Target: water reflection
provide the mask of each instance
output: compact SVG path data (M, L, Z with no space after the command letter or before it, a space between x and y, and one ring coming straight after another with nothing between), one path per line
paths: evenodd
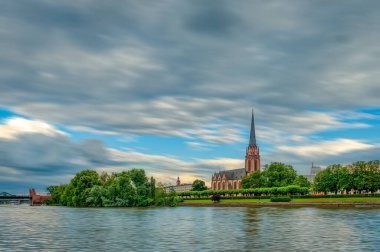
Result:
M36 251L106 251L226 251L356 251L360 250L371 251L377 251L380 247L380 241L377 237L380 231L380 210L374 209L356 209L290 208L223 208L202 207L198 208L186 207L146 209L127 208L119 209L81 209L53 207L0 206L0 250L5 251Z

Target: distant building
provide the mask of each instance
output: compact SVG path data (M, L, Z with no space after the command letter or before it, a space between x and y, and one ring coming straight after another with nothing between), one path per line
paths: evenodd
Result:
M250 137L249 144L246 150L245 163L245 168L223 171L216 173L212 176L211 189L214 190L241 189L241 182L242 178L253 172L260 171L260 159L259 148L257 145L255 132L254 115L252 111L251 126Z
M322 168L318 166L314 166L313 162L310 170L310 174L305 176L307 177L307 179L311 182L313 182L316 175L317 174L322 170Z
M178 176L175 186L170 186L164 187L165 191L168 192L182 192L191 191L192 187L192 184L181 184L180 179Z

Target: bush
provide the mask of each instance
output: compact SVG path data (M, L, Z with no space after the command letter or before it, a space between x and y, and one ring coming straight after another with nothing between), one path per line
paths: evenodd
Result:
M309 190L307 187L302 187L295 185L283 187L261 188L250 188L244 189L222 190L212 190L198 191L176 192L177 196L182 197L192 197L193 199L198 198L210 196L216 194L218 194L224 197L233 197L231 196L238 197L244 196L246 197L267 195L303 195L308 194Z
M220 202L221 196L219 194L215 194L211 196L211 200L214 202Z
M285 197L271 197L270 200L272 202L290 202L291 200L291 198L287 196Z

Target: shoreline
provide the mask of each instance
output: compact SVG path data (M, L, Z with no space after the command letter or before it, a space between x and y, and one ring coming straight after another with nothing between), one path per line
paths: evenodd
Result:
M283 202L263 202L259 203L253 202L226 202L212 203L214 202L207 203L201 202L203 203L188 203L184 202L179 204L179 206L203 207L261 207L337 207L335 208L344 207L370 208L380 208L380 202L366 203L341 202Z

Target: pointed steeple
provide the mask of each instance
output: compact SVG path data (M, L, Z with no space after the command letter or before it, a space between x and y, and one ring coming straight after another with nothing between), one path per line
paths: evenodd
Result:
M251 128L250 133L249 147L250 146L256 146L256 139L255 131L254 116L253 108L252 110L251 127Z

